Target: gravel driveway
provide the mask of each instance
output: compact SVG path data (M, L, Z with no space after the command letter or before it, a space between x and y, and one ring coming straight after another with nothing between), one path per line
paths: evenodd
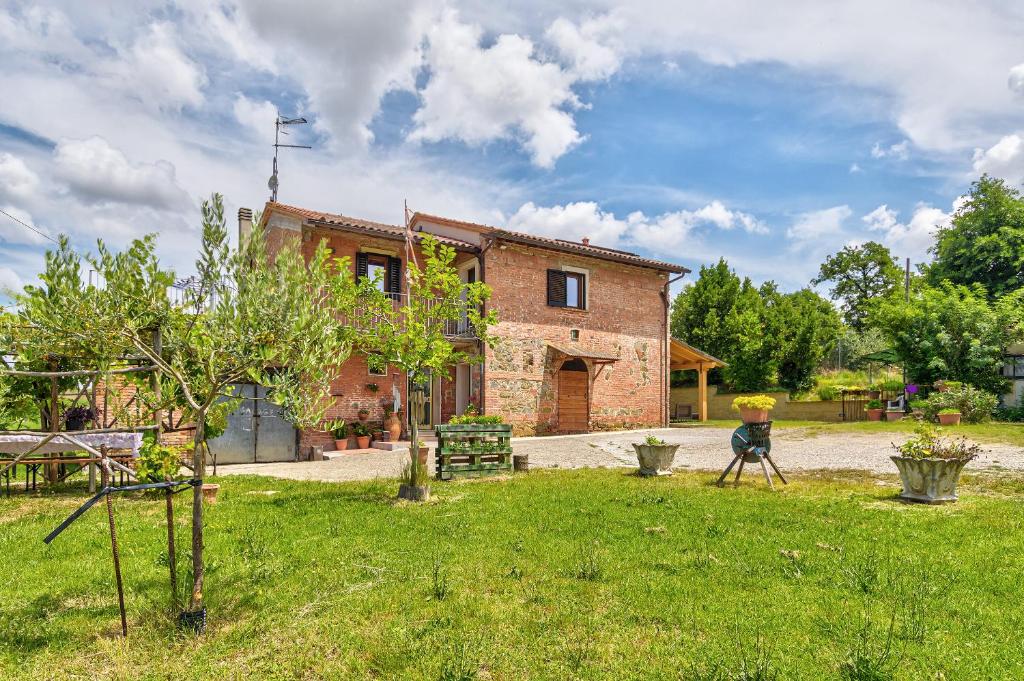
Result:
M730 439L732 428L691 427L551 437L513 438L512 445L517 454L529 454L531 468L636 467L637 463L631 444L652 433L672 444L680 444L673 466L684 469L721 471L731 459ZM833 433L813 434L802 428L779 429L772 436L772 456L783 472L797 470L864 470L883 473L896 473L889 457L892 453L891 443L904 441L909 435L900 433ZM219 474L253 474L300 480L344 481L398 477L408 453L379 451L371 453L354 453L333 461L219 466ZM985 444L981 455L966 470L1001 469L1024 470L1024 448L1003 444Z

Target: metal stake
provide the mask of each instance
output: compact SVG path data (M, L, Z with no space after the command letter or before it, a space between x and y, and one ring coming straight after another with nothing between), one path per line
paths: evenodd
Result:
M113 562L118 593L120 616L123 636L127 638L128 634L122 577L120 566L119 554L113 508L112 494L106 494L106 503L111 539ZM103 470L103 484L104 488L108 487L111 476L110 466L104 465Z

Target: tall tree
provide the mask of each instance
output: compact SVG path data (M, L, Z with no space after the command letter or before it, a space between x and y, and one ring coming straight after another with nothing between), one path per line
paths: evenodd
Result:
M726 320L729 314L736 306L742 283L739 277L730 269L724 257L714 266L702 266L696 281L682 290L676 297L673 303L670 326L673 336L723 360L731 356L736 346L735 333L726 327ZM713 370L712 380L721 381L721 375L719 370Z
M1024 199L1018 190L1007 186L1003 180L985 175L974 182L965 202L956 212L950 225L939 229L936 243L932 250L936 260L926 269L929 282L936 285L945 280L961 285L982 284L992 299L1024 287Z
M735 305L726 316L724 326L732 342L730 353L721 358L728 363L723 372L725 381L733 388L739 391L753 391L765 389L772 384L776 375L777 321L774 315L775 289L774 284L770 282L759 289L752 284L749 279L745 279L740 288Z
M871 306L881 299L887 297L900 287L903 276L902 271L897 265L888 248L874 241L870 241L861 245L845 247L834 255L828 256L811 283L817 285L828 282L832 284L830 295L841 303L844 319L848 325L857 330L865 328Z
M961 381L997 394L1005 390L1007 384L1000 371L1007 346L1024 339L1024 290L1009 294L993 302L988 300L987 293L981 285L963 286L944 281L939 287L917 286L908 304L898 297L882 303L873 316L873 322L886 334L906 368L909 380L928 384L941 379Z
M842 332L842 324L833 305L810 289L803 289L796 292L780 296L775 306L778 327L776 360L778 369L778 383L791 392L805 392L813 386L813 376L821 367L826 357L830 354Z
M357 325L365 330L360 339L361 348L380 357L381 362L393 365L404 372L412 385L420 385L439 375L445 375L457 364L481 359L455 347L445 334L455 325L468 325L476 337L486 342L492 342L487 330L498 321L495 310L483 312L483 305L490 295L490 287L483 283L463 283L454 265L455 251L449 246L441 245L432 235L424 234L420 259L410 258L406 268L408 287L407 295L396 301L393 294L385 293L369 283L368 290L361 294L362 301L356 310ZM419 460L418 417L411 420L410 470L408 484L410 488L424 488L429 473ZM423 391L413 390L410 395L410 413L417 414L422 410ZM416 492L404 490L412 496Z
M225 415L232 402L231 383L254 382L268 386L270 398L285 407L285 413L300 428L320 423L329 397L329 385L352 348L356 331L343 322L368 284L358 284L344 258L332 263L322 242L307 264L295 244L288 243L271 259L262 231L257 231L237 250L229 248L221 197L215 194L202 206L203 232L195 287L187 290L184 301L171 301L167 291L175 277L158 264L153 236L134 241L125 251L113 252L101 242L91 263L106 284L102 287L86 286L70 272L78 261L63 239L57 253L47 259L46 288L29 288L19 299L22 318L39 338L60 340L59 351L103 365L126 355L143 355L158 368L165 398L176 402L160 406L180 408L195 426L192 466L196 477L203 478L211 419ZM192 558L193 586L188 611L203 610L204 562L202 491L196 486L193 497ZM153 329L161 330L162 348L155 345ZM62 291L59 306L51 301L56 290Z

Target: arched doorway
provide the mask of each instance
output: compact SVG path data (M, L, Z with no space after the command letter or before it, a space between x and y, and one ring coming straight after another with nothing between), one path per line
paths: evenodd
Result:
M559 432L587 432L589 428L589 372L586 363L577 358L565 362L561 367L558 373L558 398L557 402L558 428Z

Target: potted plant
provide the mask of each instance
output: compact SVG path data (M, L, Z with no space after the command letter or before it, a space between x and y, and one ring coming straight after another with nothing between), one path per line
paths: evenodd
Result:
M654 436L647 436L643 443L633 443L633 447L637 455L639 463L639 474L644 477L668 475L672 474L671 468L674 457L679 445L671 445Z
M884 411L884 405L880 399L875 398L868 401L865 406L865 411L869 421L881 421L881 418Z
M379 389L379 385L376 383L369 383L365 386L370 392L375 393L377 393Z
M355 436L358 449L365 449L369 448L370 440L370 431L368 426L362 422L352 425L352 431Z
M868 398L871 400L875 400L880 399L882 387L881 384L873 384L868 387Z
M958 409L952 408L944 408L939 411L937 415L939 423L942 425L959 425L961 421L961 413Z
M923 422L917 429L915 436L902 445L893 445L899 454L890 457L898 468L903 488L901 494L904 499L933 503L957 500L956 486L963 467L978 455L980 447L962 438L955 440L940 437L940 430Z
M85 426L94 420L95 414L91 408L83 406L74 406L65 410L64 415L66 431L79 431L84 430Z
M365 408L361 408L357 413L358 418L361 423L365 423L367 420L369 415L369 411Z
M739 411L743 423L762 423L768 421L768 412L773 409L776 403L775 399L766 395L761 394L757 395L741 396L735 398L732 403L733 410Z
M390 441L395 442L400 441L402 426L400 417L393 409L390 405L385 405L383 409L385 414L384 427L388 434Z
M914 399L909 402L909 406L915 418L923 418L925 409L927 405L926 401L922 399Z
M336 420L329 423L327 428L334 439L335 449L339 451L348 449L348 429L345 420Z

